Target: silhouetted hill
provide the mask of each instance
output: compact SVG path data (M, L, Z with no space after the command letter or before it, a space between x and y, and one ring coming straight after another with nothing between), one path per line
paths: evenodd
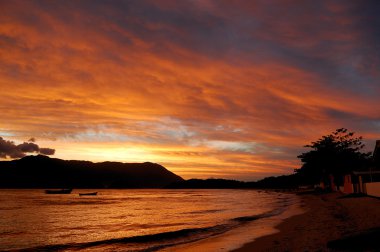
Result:
M244 182L234 180L218 179L209 179L205 180L199 179L188 179L190 180L186 180L175 182L167 186L166 188L175 189L224 189L241 188L245 188L246 183Z
M178 181L166 186L166 188L175 189L242 189L246 188L269 189L290 189L297 188L301 184L300 182L301 180L299 175L295 174L291 175L286 175L275 177L268 177L258 181L254 182L245 182L233 180L219 179L208 179L204 180L200 179L193 179Z
M263 179L256 182L248 182L250 183L252 187L259 188L280 189L289 189L298 188L298 186L302 184L302 179L300 178L302 177L297 174L294 174L290 175L285 175L274 177L267 177Z
M161 188L166 186L171 183L183 181L183 179L160 165L153 163L132 163L106 162L96 163L85 161L63 160L40 155L36 156L28 156L18 160L4 161L0 161L0 188Z

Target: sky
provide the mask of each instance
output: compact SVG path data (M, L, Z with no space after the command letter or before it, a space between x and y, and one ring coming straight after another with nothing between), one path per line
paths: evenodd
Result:
M303 146L338 128L344 127L363 137L368 151L372 150L376 140L380 138L380 1L251 0L243 1L205 0L100 1L94 0L64 1L0 0L0 142L9 147L26 148L34 153L51 154L55 158L99 161L143 162L147 161L159 163L184 178L222 178L251 180L291 173L301 165L296 156L307 150ZM2 158L12 158L3 152Z

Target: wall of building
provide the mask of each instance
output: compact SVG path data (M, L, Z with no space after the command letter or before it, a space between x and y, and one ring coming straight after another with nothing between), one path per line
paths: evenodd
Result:
M373 196L380 197L380 182L372 182L370 183L365 183L366 191L368 195Z

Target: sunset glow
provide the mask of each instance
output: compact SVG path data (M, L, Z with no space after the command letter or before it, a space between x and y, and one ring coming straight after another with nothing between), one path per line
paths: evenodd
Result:
M368 151L372 150L376 139L380 139L380 32L380 18L373 5L379 5L376 1L305 1L169 1L0 1L0 137L19 143L34 137L40 146L56 149L54 157L96 161L157 162L184 178L229 178L243 180L254 180L272 175L290 174L301 165L296 156L304 150L302 146L340 127L345 127L364 137Z

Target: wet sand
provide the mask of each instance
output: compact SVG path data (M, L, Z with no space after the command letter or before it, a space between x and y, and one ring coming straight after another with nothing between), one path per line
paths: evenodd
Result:
M331 193L329 194L316 195L310 194L301 195L301 206L305 211L303 214L294 216L287 219L276 227L280 232L266 236L261 237L245 245L241 248L232 251L237 252L268 251L380 251L380 199L368 197L350 198L342 198L343 195L339 193Z

